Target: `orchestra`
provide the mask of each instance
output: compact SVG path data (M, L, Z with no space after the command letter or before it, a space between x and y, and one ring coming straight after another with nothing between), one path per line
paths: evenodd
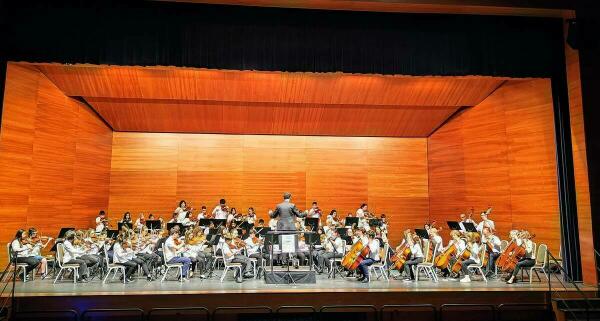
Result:
M79 265L78 281L84 283L90 281L94 276L103 274L106 267L104 252L109 256L108 261L125 267L125 274L120 276L124 283L133 282L136 273L150 281L156 280L164 270L163 264L182 263L182 272L179 278L183 281L193 278L195 274L200 278L210 278L217 267L216 257L220 257L228 263L240 263L242 272L233 277L239 283L257 274L251 260L261 266L265 264L312 268L319 274L327 273L330 277L334 272L332 268L346 271L346 277L353 276L360 282L369 282L369 266L377 262L383 262L389 274L397 274L394 278L412 282L415 278L415 267L430 258L436 272L444 280L467 283L473 281L473 266L483 272L482 278L496 276L504 272L506 284L516 283L520 270L534 265L536 256L533 235L524 230L511 231L503 249L500 235L496 235L496 225L491 218L492 206L480 212L481 221L477 223L472 219L473 208L461 214L455 228L450 225L449 241L444 243L442 235L443 228L435 226L436 222L425 222L423 230L405 230L400 244L389 244L388 229L389 221L385 214L377 215L369 211L366 203L360 204L354 216L349 212L344 219L339 219L337 211L333 208L325 218L316 201L312 202L311 208L292 217L294 227L299 233L296 253L281 253L279 244L265 242L266 232L277 230L281 218L268 209L269 221L258 217L253 207L238 213L234 207L228 207L225 199L221 199L210 213L204 204L196 214L185 200L181 200L172 214L168 231L161 217L140 212L134 224L130 212L125 212L119 221L121 230L111 232L112 226L105 211L100 211L95 219L95 227L88 230L67 231L64 237L54 242L63 244L62 263ZM35 227L27 230L19 230L10 245L11 252L18 262L27 264L25 275L19 277L26 280L31 272L46 277L49 272L48 262L53 257L41 253L48 250L52 237L40 236ZM151 222L161 221L160 229L151 228ZM308 224L307 218L319 220L319 225ZM385 245L389 245L387 254L382 251Z

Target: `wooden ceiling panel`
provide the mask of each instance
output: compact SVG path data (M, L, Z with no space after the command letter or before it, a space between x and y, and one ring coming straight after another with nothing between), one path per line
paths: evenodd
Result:
M327 105L263 104L245 105L225 103L209 103L186 101L113 99L85 97L86 99L105 119L116 131L221 133L234 134L265 134L355 136L426 137L441 123L456 111L456 107L429 107L425 106L394 108L389 107L357 105Z
M140 67L38 64L37 67L67 95L84 97L116 131L168 132L301 135L423 137L431 133L459 108L479 104L507 79L481 76L457 77L422 77L327 73L302 73L212 70L168 67Z

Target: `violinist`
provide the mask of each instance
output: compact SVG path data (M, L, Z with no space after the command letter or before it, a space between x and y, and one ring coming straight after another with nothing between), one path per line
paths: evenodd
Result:
M360 219L364 219L366 216L368 212L368 207L366 203L363 203L357 210L355 216L359 218Z
M122 219L118 222L120 223L126 224L132 224L132 221L130 212L125 212Z
M173 211L177 214L177 218L178 222L182 222L186 216L187 213L191 212L191 209L188 208L185 200L181 200L179 203L179 206Z
M321 214L321 210L320 210L316 201L313 201L312 204L311 208L308 213L308 217L312 218L316 218L320 219Z
M241 249L236 247L233 243L231 237L225 236L225 242L221 247L223 255L223 259L231 263L240 263L242 267L242 272L240 276L237 271L235 276L236 282L241 283L243 278L252 278L253 276L249 271L250 262L249 258L241 253Z
M482 231L483 236L481 241L484 242L487 248L487 252L489 253L489 257L486 268L486 276L492 276L496 260L500 255L501 246L501 242L500 238L495 235L490 228L484 227Z
M173 213L172 214L172 218L166 223L180 223L183 222L179 220L179 214L175 212Z
M236 208L234 207L232 207L229 212L227 216L226 224L229 224L235 221L236 222L240 221L236 218L238 218L238 214Z
M336 210L334 209L333 208L327 216L326 220L326 224L336 226L334 227L339 227L340 225L339 221L338 220L338 215Z
M185 217L181 222L184 225L182 226L186 226L186 227L194 225L196 223L191 221L191 212L186 212Z
M516 264L515 268L512 272L507 278L507 284L512 284L516 282L516 277L521 269L531 267L535 265L535 258L536 254L534 251L534 245L529 232L527 231L523 231L518 234L516 240L516 244L521 247L525 248L525 256L519 260Z
M378 262L381 260L380 255L380 241L374 236L376 236L374 231L369 231L367 235L368 241L369 253L369 257L365 259L359 264L358 268L362 275L358 280L364 283L369 283L369 266L376 262Z
M413 271L413 267L418 264L423 262L424 256L422 249L422 242L419 236L413 233L408 239L408 243L410 247L411 251L411 255L410 259L405 262L404 267L404 271L406 275L405 282L409 282L414 280L415 278Z
M482 233L483 229L486 227L493 231L495 230L495 225L494 221L488 218L488 216L492 209L490 206L488 209L480 214L482 220L481 221L476 227L478 232Z
M107 229L108 229L109 225L108 220L106 216L105 210L101 210L95 220L96 225L95 230L96 233L101 233Z
M226 204L226 200L224 199L220 199L219 204L214 208L212 212L212 216L216 219L227 219L228 217L228 208Z
M325 244L323 244L325 250L320 253L317 257L317 273L321 274L325 269L329 269L331 259L336 258L342 258L344 254L343 240L341 239L338 231L333 229L332 236L326 239ZM328 272L331 273L331 271Z
M63 260L62 264L77 264L79 267L79 278L79 282L88 283L89 272L87 262L79 257L85 254L84 250L74 245L76 233L73 231L68 231L65 235L65 239L63 243L64 249Z
M265 224L264 219L258 219L258 225L257 223L256 228L264 228L265 226Z
M52 239L51 237L38 236L38 231L33 227L28 230L28 240L29 254L33 257L40 262L39 269L42 279L46 277L48 272L48 268L47 259L41 255L41 251L49 244Z
M202 205L201 209L197 217L197 220L204 219L205 219L209 218L207 213L207 209L205 205Z
M179 263L183 264L182 273L179 280L188 278L191 263L191 259L187 257L181 256L185 249L185 243L180 241L180 236L178 228L173 227L170 232L170 236L166 240L164 244L164 256L165 262L172 264Z
M28 265L25 269L25 274L23 277L23 281L27 280L27 275L37 267L40 263L40 261L30 254L30 249L27 245L26 237L25 232L22 228L16 232L15 239L11 243L11 254L13 258L16 258L16 263L24 263Z
M249 207L248 210L247 216L246 221L247 219L248 224L253 225L255 224L257 217L256 219L256 214L253 207Z
M259 260L260 263L260 261L263 257L262 252L261 254L260 248L263 242L263 240L259 239L256 235L256 231L252 228L249 233L249 236L244 240L248 258L254 258Z
M138 217L135 222L134 228L139 231L145 226L145 217L143 212L140 212Z
M461 270L464 277L459 281L463 283L471 282L468 270L468 266L475 264L480 264L480 254L481 238L479 234L471 232L467 234L468 240L467 247L470 253L470 257L462 262Z

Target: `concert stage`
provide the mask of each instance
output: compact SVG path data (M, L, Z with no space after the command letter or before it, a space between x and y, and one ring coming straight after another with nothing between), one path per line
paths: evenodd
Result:
M229 276L224 282L220 282L218 277L206 280L194 279L182 283L175 281L162 282L158 281L150 282L141 279L129 284L116 283L104 284L96 280L86 284L73 284L69 282L53 284L51 280L38 280L31 282L17 284L16 293L18 311L41 310L59 310L72 309L81 313L89 309L120 308L139 308L146 311L156 308L206 307L210 312L219 307L246 306L268 306L274 311L281 306L311 306L318 311L322 306L343 305L372 305L378 309L385 305L430 304L438 307L444 304L480 304L497 306L503 304L545 304L549 302L550 294L547 282L521 283L509 285L500 280L491 280L487 283L479 280L467 284L454 281L442 281L435 283L429 281L407 282L393 279L389 281L375 280L368 284L359 283L353 278L341 278L329 279L324 275L318 275L316 284L281 285L265 284L264 280L246 280L240 284L236 283ZM553 292L560 291L560 297L578 297L574 288L564 289L557 280L552 287ZM581 286L582 290L594 297L596 288Z

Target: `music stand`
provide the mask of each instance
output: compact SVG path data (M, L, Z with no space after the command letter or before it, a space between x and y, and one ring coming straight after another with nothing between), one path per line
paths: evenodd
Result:
M239 226L239 228L243 229L247 229L245 230L250 231L254 226L254 224L253 223L249 223L246 221L242 222Z
M183 223L177 223L173 222L171 223L167 223L167 231L169 231L169 233L174 226L179 226L180 230L180 235L184 235L187 227L182 224Z
M429 239L429 235L427 231L428 230L422 229L415 229L415 233L422 239Z
M119 231L120 230L107 230L107 237L111 239L116 239L117 235L118 237Z
M469 232L478 232L474 224L469 222L470 223L463 223L463 227L464 226L466 231Z
M268 234L267 233L271 231L271 228L269 227L261 227L257 229L257 232L259 236L266 237L264 236Z
M130 229L133 229L133 225L131 223L123 222L119 222L118 225L118 230L121 231L123 226L127 226L129 230Z
M212 221L215 227L217 228L221 226L224 226L226 223L226 219L212 219Z
M448 227L452 230L456 230L460 231L461 229L460 224L456 221L447 221L447 223Z
M336 228L337 231L341 238L342 237L346 237L348 232L348 228L344 227L342 228Z
M319 226L319 219L317 218L310 218L306 217L304 222L304 226L310 226L310 231L317 231Z
M203 218L198 221L198 225L201 226L209 226L212 220L211 219L207 219Z
M75 228L71 227L63 227L59 232L54 244L50 250L50 251L55 252L56 250L57 244L62 242L62 240L67 232L71 230L75 231Z
M378 227L382 226L382 220L380 219L370 219L369 222L369 226L374 227Z
M347 217L345 220L345 226L350 226L357 225L358 227L359 222L359 218L357 217Z
M160 220L146 220L145 223L147 229L152 231L155 230L160 230L161 228L161 224Z

